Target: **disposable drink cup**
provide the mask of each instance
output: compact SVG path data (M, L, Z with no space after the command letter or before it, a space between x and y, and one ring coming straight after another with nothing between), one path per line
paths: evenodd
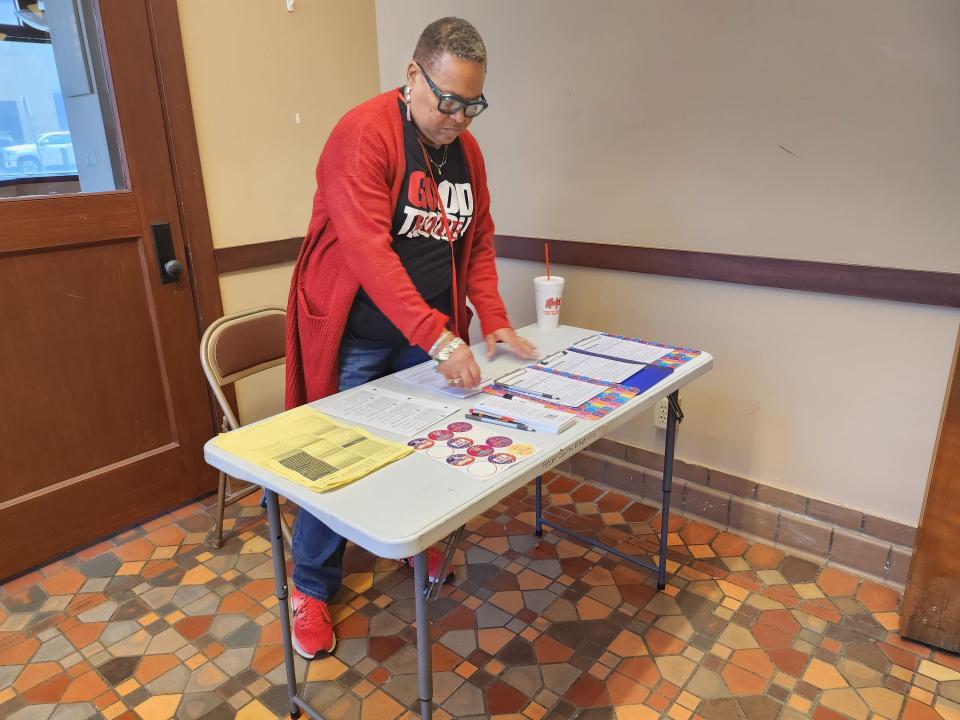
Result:
M560 310L564 285L564 278L557 276L542 276L534 278L534 289L538 328L548 330L557 328L559 324Z

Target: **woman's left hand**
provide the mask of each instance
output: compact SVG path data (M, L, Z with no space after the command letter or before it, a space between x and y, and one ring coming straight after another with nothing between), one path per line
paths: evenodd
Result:
M496 346L497 342L503 342L519 357L525 359L537 359L539 356L537 349L528 341L516 334L515 330L509 327L497 330L486 336L487 354L488 359L493 359L496 351Z

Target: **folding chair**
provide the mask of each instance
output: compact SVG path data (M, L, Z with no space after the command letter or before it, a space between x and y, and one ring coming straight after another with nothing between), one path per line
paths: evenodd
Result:
M212 323L203 334L200 346L200 358L205 376L223 414L221 425L223 432L237 430L241 426L222 389L247 377L285 363L285 328L286 314L284 308L269 305L225 316ZM259 486L251 485L235 491L230 487L230 478L221 470L219 478L216 520L211 546L222 548L224 511L226 507L257 491ZM287 543L292 542L288 525L283 522L282 531Z

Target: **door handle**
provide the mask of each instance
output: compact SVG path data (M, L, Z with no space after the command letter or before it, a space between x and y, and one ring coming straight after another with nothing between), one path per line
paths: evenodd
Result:
M178 280L184 269L183 263L176 259L167 261L164 265L164 272L175 280Z
M151 224L161 283L164 284L178 282L185 268L183 264L176 256L174 248L171 230L169 223Z

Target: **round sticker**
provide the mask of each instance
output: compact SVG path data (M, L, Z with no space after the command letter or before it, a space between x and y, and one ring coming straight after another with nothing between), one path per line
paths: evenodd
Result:
M504 448L513 444L513 440L511 438L504 436L494 436L486 439L486 444L496 448Z
M482 444L470 447L467 451L468 454L475 457L486 457L494 453L494 448L488 445Z
M428 436L431 440L438 441L443 441L448 440L453 437L453 433L451 431L443 429L439 429L441 430L436 430L429 433Z
M518 456L527 456L532 454L535 450L533 446L523 443L519 443L513 445L508 448L508 452Z
M462 436L460 437L454 437L447 442L448 447L456 449L463 449L468 448L474 444L474 442L471 438Z
M424 450L433 446L435 441L425 438L417 438L408 442L407 445L417 450Z
M496 453L488 457L488 461L495 464L503 465L512 463L516 461L516 457L511 454L502 452L500 453Z
M454 466L458 466L459 467L469 465L475 461L475 458L468 455L458 454L450 455L446 460L446 462Z
M461 433L470 431L473 427L470 423L464 422L453 422L448 425L448 430L457 433Z
M497 470L496 466L492 465L488 462L479 462L471 465L466 469L471 475L482 478L489 477L495 474Z
M426 450L425 452L428 456L441 459L447 457L454 452L444 444L445 445L436 445Z

